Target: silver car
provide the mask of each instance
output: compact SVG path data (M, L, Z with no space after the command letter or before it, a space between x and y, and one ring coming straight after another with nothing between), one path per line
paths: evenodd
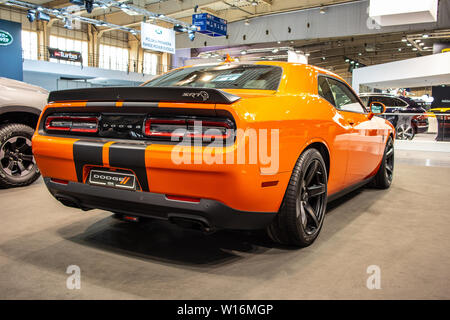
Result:
M0 188L22 186L28 185L32 183L38 178L40 174L32 154L31 139L38 121L39 116L43 108L47 104L48 93L45 89L19 81L3 78L0 77Z

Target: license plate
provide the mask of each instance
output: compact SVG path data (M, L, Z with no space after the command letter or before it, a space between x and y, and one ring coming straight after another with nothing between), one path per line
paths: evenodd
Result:
M95 170L91 170L89 177L89 183L95 185L99 185L121 189L136 190L136 179L134 175L130 174L107 171Z

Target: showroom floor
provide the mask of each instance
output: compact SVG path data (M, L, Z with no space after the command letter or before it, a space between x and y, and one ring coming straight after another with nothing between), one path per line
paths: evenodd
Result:
M139 225L123 223L110 218L109 213L98 211L83 212L64 207L50 197L41 180L27 188L0 190L1 218L2 231L0 235L0 299L41 299L92 298L109 299L123 298L180 299L305 299L430 298L450 298L450 167L412 165L398 157L394 185L388 191L365 189L357 191L330 205L322 233L317 241L309 248L299 250L273 246L262 233L254 235L234 232L221 232L208 236L162 223ZM70 264L81 267L81 290L66 289L66 269ZM370 290L366 287L367 269L371 265L378 265L381 271L381 290Z

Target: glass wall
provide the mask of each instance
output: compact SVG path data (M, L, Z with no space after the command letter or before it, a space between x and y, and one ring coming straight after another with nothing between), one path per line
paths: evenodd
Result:
M128 71L129 56L129 52L128 48L125 48L107 45L102 44L100 45L99 66L100 68L107 69L123 71Z
M160 64L160 55L155 53L148 52L144 52L143 71L144 74L150 74L155 75L160 73L160 69L159 71L158 68Z
M38 58L38 46L37 33L32 31L30 31L22 30L21 36L22 40L22 46L23 58L26 59L37 60Z

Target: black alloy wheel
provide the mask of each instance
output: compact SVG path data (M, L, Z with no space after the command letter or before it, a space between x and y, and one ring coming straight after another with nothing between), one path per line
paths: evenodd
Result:
M384 160L385 164L386 171L386 177L390 185L392 183L394 170L394 145L393 140L389 137L386 147Z
M303 227L305 232L309 235L312 235L320 229L322 219L325 213L326 199L326 174L318 159L314 159L309 165L302 178L301 185L297 199L296 215Z
M306 247L313 243L319 234L322 227L325 215L327 200L327 170L321 153L317 149L311 148L304 151L298 159L291 176L280 210L268 228L268 235L274 241L281 244L294 245L300 247Z
M389 188L392 183L394 174L394 141L390 135L387 140L385 148L383 157L379 168L371 183L373 187L381 189L385 189Z
M26 125L18 124L9 124L0 128L0 187L9 187L29 185L38 178L40 174L32 153L32 145L31 140L34 130Z

